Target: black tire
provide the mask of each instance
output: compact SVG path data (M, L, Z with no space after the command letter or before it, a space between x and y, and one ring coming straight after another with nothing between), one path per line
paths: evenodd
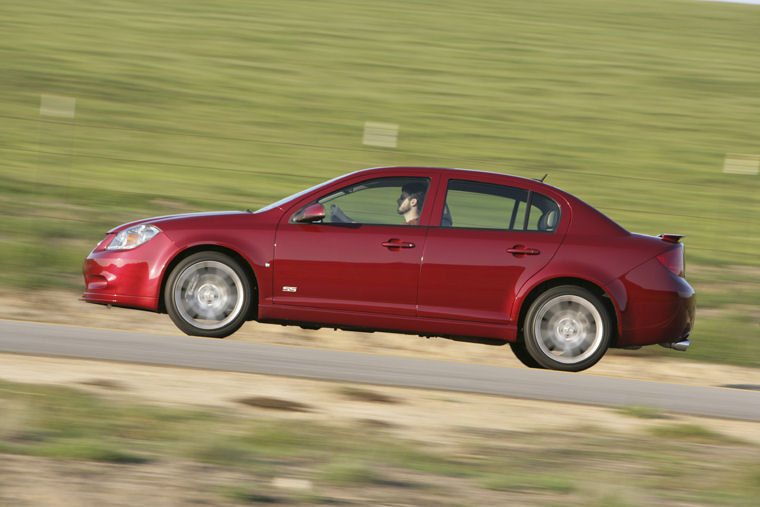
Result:
M168 277L164 292L164 299L167 312L177 327L188 335L221 338L228 336L238 330L247 319L251 305L252 295L251 282L239 263L227 255L217 252L209 251L194 254L181 261L172 271Z
M545 367L540 364L530 355L525 346L524 341L518 340L514 342L509 342L511 349L514 354L522 364L530 368L535 368L540 369Z
M598 362L606 351L610 343L612 322L608 312L601 299L587 289L578 286L566 285L552 288L541 294L531 305L526 315L523 334L526 352L541 366L550 369L575 372L585 370Z

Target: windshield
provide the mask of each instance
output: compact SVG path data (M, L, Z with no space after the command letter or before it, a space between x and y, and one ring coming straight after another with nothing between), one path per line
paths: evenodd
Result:
M278 201L268 205L254 212L255 213L259 213L267 211L281 206L293 200L295 200L306 194L325 186L329 185L338 179L343 177L339 176L330 180L311 187L286 197Z

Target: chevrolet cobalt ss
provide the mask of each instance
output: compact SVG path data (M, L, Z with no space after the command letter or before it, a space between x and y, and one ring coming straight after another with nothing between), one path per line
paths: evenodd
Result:
M694 319L695 296L684 276L684 250L679 235L665 234L656 237L631 233L579 199L539 181L494 173L438 168L394 167L369 169L342 176L293 195L257 211L201 213L158 217L128 223L111 230L85 260L83 301L163 312L186 334L222 338L234 333L247 320L312 328L327 327L364 331L388 331L500 345L507 343L526 366L578 372L595 364L610 347L635 348L653 343L686 351Z

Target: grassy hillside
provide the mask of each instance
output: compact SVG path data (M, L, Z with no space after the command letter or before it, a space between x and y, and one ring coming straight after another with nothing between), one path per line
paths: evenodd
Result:
M80 286L81 260L109 227L138 217L191 210L255 208L324 179L367 166L406 164L465 167L540 177L583 198L632 231L653 234L672 232L686 234L690 280L696 285L705 317L698 315L697 344L689 356L723 356L728 341L730 360L757 364L760 352L757 304L760 298L760 176L722 172L727 154L760 155L760 7L686 0L562 0L384 1L229 1L221 3L195 0L78 2L29 0L0 6L0 258L3 264L0 287ZM398 124L398 147L389 149L361 144L365 121Z

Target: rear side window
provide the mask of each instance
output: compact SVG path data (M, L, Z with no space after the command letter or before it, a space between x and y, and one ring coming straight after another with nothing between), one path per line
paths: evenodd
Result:
M441 227L490 229L520 231L554 232L559 222L560 210L555 201L541 194L520 188L488 183L459 180L450 180L447 189L446 200L441 222Z

